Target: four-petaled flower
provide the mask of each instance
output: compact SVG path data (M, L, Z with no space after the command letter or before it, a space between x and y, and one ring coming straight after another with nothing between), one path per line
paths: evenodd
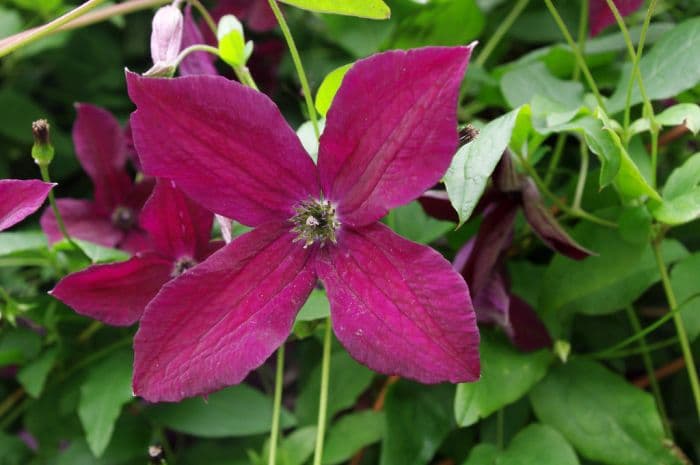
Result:
M115 118L106 110L87 104L77 104L77 118L73 128L73 139L77 156L82 166L93 181L95 202L79 199L66 198L57 200L58 207L69 234L73 237L108 247L117 247L132 253L149 248L146 233L138 227L138 215L153 186L152 181L146 180L134 184L125 168L129 154L127 137ZM41 226L51 243L61 240L62 236L52 210L47 208L41 218Z
M141 226L146 231L153 246L152 250L140 253L125 262L93 266L63 278L51 292L53 296L64 302L79 313L112 325L130 325L139 320L146 306L165 283L178 276L205 259L221 246L221 242L210 242L210 237L213 215L189 199L169 180L159 180L140 217Z
M458 145L456 111L459 89L473 47L430 47L422 49L386 52L357 62L345 77L329 111L316 167L272 101L265 95L220 77L196 76L164 80L127 75L129 93L137 108L131 119L134 140L146 174L173 179L179 187L203 206L254 228L182 276L166 284L144 312L135 341L134 392L150 401L171 401L209 392L242 381L250 371L260 366L289 335L297 313L320 277L328 293L334 333L353 357L378 372L395 374L427 383L473 381L479 378L478 332L467 285L442 256L430 248L405 240L377 221L391 208L408 203L438 181L446 170Z
M18 223L34 212L39 209L44 202L50 191L55 184L47 183L37 180L26 180L4 179L0 181L0 231L8 228Z

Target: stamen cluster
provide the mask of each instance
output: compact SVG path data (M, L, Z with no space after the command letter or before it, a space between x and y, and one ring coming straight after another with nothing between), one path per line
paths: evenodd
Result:
M294 208L296 213L289 221L295 225L291 231L297 234L294 242L304 241L304 249L316 242L323 246L328 240L334 244L337 242L336 232L340 225L339 221L336 217L336 211L334 206L327 200L310 199L302 202Z

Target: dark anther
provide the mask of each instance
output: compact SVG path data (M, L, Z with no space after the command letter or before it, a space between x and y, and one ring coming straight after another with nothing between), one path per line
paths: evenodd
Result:
M159 445L150 445L148 448L148 452L150 463L156 465L160 465L164 463L165 458L163 448Z
M171 272L171 277L177 277L179 276L189 269L195 266L197 263L195 260L189 257L180 257L175 263L173 268Z
M111 218L112 222L116 227L125 231L131 229L134 224L136 220L133 210L127 207L121 206L115 208L112 214Z
M32 125L32 131L34 138L35 143L41 145L48 145L50 142L50 125L46 119L40 119L33 122Z
M459 132L459 147L463 146L469 143L475 139L479 134L479 130L470 124L462 128Z

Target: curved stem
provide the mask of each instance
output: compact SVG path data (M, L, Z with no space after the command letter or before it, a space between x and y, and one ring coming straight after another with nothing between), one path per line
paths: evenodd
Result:
M276 465L276 458L281 409L283 384L285 348L284 343L277 351L276 371L273 410L269 449L269 454L268 465Z
M580 16L579 21L578 40L578 44L579 50L583 53L587 36L587 31L589 11L589 0L582 0L581 5ZM574 69L573 76L573 80L578 81L580 77L581 70L577 62Z
M325 430L327 418L327 412L328 396L330 376L330 362L332 338L332 327L330 319L327 317L323 343L323 350L321 370L321 377L317 431L314 456L313 465L322 465L322 460L325 435Z
M520 0L512 8L509 14L504 19L490 38L475 60L475 64L482 67L501 40L529 3L529 0Z
M644 365L650 384L662 421L666 437L672 439L672 433L666 409L657 379L655 375L653 363L650 354L651 349L648 345L643 335L639 340L639 347ZM641 332L642 328L638 317L632 305L627 305L626 310L632 329L635 334Z
M567 137L566 133L563 132L558 135L555 145L554 151L546 172L545 177L543 183L547 186L551 185L553 179L564 149Z
M582 197L586 181L587 173L588 175L589 157L588 148L584 140L580 139L580 147L581 163L575 193L574 200L572 206L573 210L580 210Z
M174 60L174 68L177 69L183 60L192 53L197 52L207 52L216 56L219 57L219 52L218 48L209 45L203 44L196 44L188 47L182 50Z
M215 36L217 35L217 26L212 17L208 11L199 0L187 0L190 4L196 8Z
M316 111L314 105L309 84L296 46L290 30L282 13L277 4L276 0L267 0L275 16L286 41L301 85L309 115L317 140L320 136L320 133L318 124Z
M551 0L544 0L547 7L565 39L570 47L583 74L600 107L605 111L605 103L585 61L585 59L581 51L572 37L566 25L553 4Z
M675 311L678 307L676 298L669 278L667 268L660 251L660 240L655 240L652 245L666 297L670 307L673 312L673 318L682 352L684 358L686 362L686 367L699 420L700 418L700 383L693 355L681 315Z

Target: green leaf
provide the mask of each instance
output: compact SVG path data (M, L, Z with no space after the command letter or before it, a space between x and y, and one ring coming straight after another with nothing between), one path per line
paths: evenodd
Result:
M682 165L674 170L669 177L663 189L663 200L650 206L652 213L657 220L666 224L673 225L683 224L694 220L700 216L700 169L700 152L691 157Z
M685 125L691 133L696 134L700 131L700 105L692 103L681 103L670 107L654 117L657 124L664 126L670 126ZM631 134L635 134L650 130L650 121L646 118L641 118L633 123L630 127Z
M678 25L665 34L651 50L639 61L639 68L648 97L653 100L675 97L678 93L696 86L700 80L700 18L692 18ZM625 109L627 91L631 68L629 65L622 75L616 90L608 103L607 108L611 115ZM638 85L635 80L631 101L633 105L642 101Z
M3 432L0 432L0 451L2 451L2 455L0 457L0 465L25 465L30 462L29 458L31 454L30 450L24 442L20 439L18 435L9 435Z
M666 444L662 424L651 395L634 387L624 379L592 361L577 359L553 370L531 393L531 400L536 414L539 420L557 429L582 455L591 460L611 465L681 465L680 461Z
M649 287L659 281L660 277L654 256L649 243L639 241L629 242L622 238L620 231L600 226L587 222L581 222L572 231L571 236L585 247L596 252L598 256L589 257L582 261L575 261L556 254L543 275L539 302L544 316L551 323L553 317L560 321L565 321L574 313L593 315L607 314L621 309L639 297ZM679 241L667 240L662 243L662 253L666 263L672 263L688 254Z
M45 351L41 356L24 366L17 374L17 378L29 395L36 398L40 396L45 384L47 376L53 367L55 361L58 354L58 350L55 348Z
M326 439L322 463L326 465L335 465L349 460L356 452L365 447L379 441L383 438L385 429L385 413L367 410L361 412L349 414L342 417L331 426Z
M374 373L351 358L344 349L333 353L331 357L329 394L328 403L328 417L332 418L338 411L351 407L362 392L368 388L374 376ZM318 416L318 398L320 391L320 378L321 370L320 363L313 370L298 396L295 411L301 425L315 424Z
M0 233L0 256L2 256L18 252L37 249L45 249L47 246L46 236L40 231L28 231L26 232L4 232Z
M300 8L321 13L326 13L337 14L361 17L371 19L386 19L390 17L391 12L389 7L381 0L345 0L341 1L333 0L279 0L282 2Z
M504 338L496 336L490 333L482 333L482 338L480 346L482 369L481 378L478 382L459 384L456 393L454 407L456 421L459 426L469 426L475 423L481 418L485 418L503 407L516 401L526 394L532 387L545 376L548 367L553 358L551 352L545 350L528 353L524 353L512 347Z
M42 341L40 335L30 329L20 327L0 333L0 367L17 364L22 365L35 358L41 350Z
M508 146L520 107L486 124L476 139L460 148L455 155L447 172L444 179L450 201L459 216L460 226L468 220L484 191L490 176L494 170L504 151Z
M427 386L401 380L390 387L387 393L385 402L386 424L386 433L381 452L380 465L424 465L429 463L440 445L454 427L454 422L451 403L454 393L454 387L446 384Z
M303 146L314 162L317 163L318 152L319 148L319 139L317 138L311 121L306 121L296 131L299 138ZM325 127L325 118L321 118L317 122L320 134L322 134Z
M272 415L272 400L248 385L240 384L223 390L210 395L206 400L201 398L190 398L175 404L166 404L156 405L149 409L148 416L158 423L176 431L201 437L213 438L256 435L269 432ZM283 409L281 418L282 428L293 426L296 422L294 418L287 410Z
M514 437L505 451L501 451L493 445L480 445L471 452L468 459L463 465L578 465L579 461L575 452L567 440L557 431L549 426L535 423L530 425L522 430Z
M314 451L315 447L316 434L317 430L316 426L308 426L297 429L281 441L278 452L283 465L302 465L310 458Z
M345 75L353 65L352 63L337 68L330 72L323 80L317 92L315 102L315 107L321 115L325 117L337 92L341 85Z
M130 255L123 251L98 245L93 243L73 238L73 240L93 263L108 263L122 261L129 259ZM70 252L75 250L72 244L70 244L67 240L63 239L52 246L57 250Z
M93 454L97 457L101 456L107 447L111 439L115 424L120 414L123 405L127 403L133 398L131 386L132 362L132 355L127 351L121 351L91 367L80 389L80 399L78 407L78 414L85 433L87 442Z
M695 253L678 262L671 271L671 282L679 305L680 311L689 340L693 340L700 336L700 280L697 279L700 274L700 253Z
M328 317L330 314L330 305L325 290L314 289L298 314L297 313L296 321L312 321Z
M412 202L408 204L391 210L384 221L389 226L398 234L412 241L425 244L432 242L442 236L449 231L454 229L455 225L451 222L438 220L427 215L418 202Z
M361 18L335 15L322 15L321 19L326 27L325 38L341 47L354 58L358 59L366 57L386 48L384 44L389 40L396 28L397 22L395 18L383 21L367 21Z
M583 87L580 82L560 80L552 75L544 64L538 61L523 66L519 66L505 73L500 80L500 87L506 100L511 108L515 108L525 104L532 103L535 97L539 97L539 105L533 105L533 113L556 112L565 112L574 111L583 105Z

